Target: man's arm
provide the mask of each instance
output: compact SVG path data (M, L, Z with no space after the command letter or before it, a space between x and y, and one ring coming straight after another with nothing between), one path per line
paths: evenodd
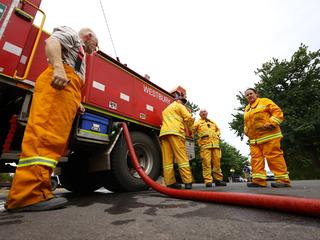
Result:
M61 52L62 54L62 48L60 43L57 39L49 37L46 41L45 49L45 53L48 59L50 64L52 65L54 70L53 77L51 84L52 87L59 90L63 89L67 85L69 81L66 75L63 65L62 57Z
M191 130L192 130L192 135L198 134L197 133L197 131L199 123L197 120L195 123L194 121L194 123Z

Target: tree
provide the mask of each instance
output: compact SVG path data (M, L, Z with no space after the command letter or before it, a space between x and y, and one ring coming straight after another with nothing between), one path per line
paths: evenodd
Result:
M254 87L259 92L260 96L269 98L275 101L282 109L284 113L285 119L281 127L284 137L282 143L286 160L290 173L291 179L309 179L320 178L320 94L320 50L313 52L308 51L308 47L302 44L299 48L293 55L289 61L285 60L280 61L274 58L270 61L265 63L254 72L259 76L260 80ZM233 121L228 125L243 139L243 116L244 108L246 104L245 97L241 92L237 97L240 102L240 106L237 110L237 114L233 114Z
M191 109L191 113L194 114L198 111L199 111L199 109L198 105L193 103L194 102L187 101L186 105L187 107L187 108Z
M244 176L244 171L243 173L244 168L248 166L249 165L248 158L241 155L239 151L234 147L222 140L220 144L221 149L222 153L221 164L221 169L223 173L225 179L229 179L227 178L231 176L231 174L230 170L233 169L234 171L234 175L239 176Z
M247 158L241 155L239 151L227 143L222 140L220 145L222 153L221 164L221 168L226 181L230 175L230 169L233 168L235 169L235 174L243 177L243 170L244 166L248 165ZM194 181L201 183L203 182L202 169L202 162L200 158L200 151L199 147L197 143L197 136L195 136L195 158L190 160L190 163L192 170ZM186 105L191 109L192 114L195 114L199 109L198 105L188 101Z
M225 141L221 140L220 142L220 146L222 154L221 161L221 168L224 178L224 180L226 180L231 176L230 169L234 169L235 170L234 174L239 176L243 176L244 174L243 169L247 166L249 165L248 159L240 154L240 153L237 149L225 142ZM203 180L202 171L202 162L200 156L200 149L196 140L195 147L195 158L190 161L190 164L192 169L193 177L196 183L197 182L201 183L205 180Z

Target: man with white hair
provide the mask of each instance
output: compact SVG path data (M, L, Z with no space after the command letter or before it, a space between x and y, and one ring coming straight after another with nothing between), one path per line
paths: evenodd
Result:
M203 176L206 187L212 187L212 183L214 182L216 186L226 186L226 183L222 181L223 179L223 175L221 171L221 167L220 161L221 157L220 142L220 130L214 121L207 118L208 113L206 109L201 109L199 114L201 118L195 122L192 129L193 134L197 134L198 138L198 142L200 149L200 155L202 162Z
M36 81L30 112L22 144L22 150L19 161L5 207L9 212L30 211L40 211L56 209L62 207L67 203L67 199L54 197L51 187L51 175L60 158L64 153L73 122L76 115L77 111L84 112L84 108L81 104L81 90L84 84L85 78L85 53L90 54L97 50L98 44L98 40L94 32L88 28L83 28L78 33L68 27L63 26L54 29L53 33L46 41L45 51L49 65L40 75Z

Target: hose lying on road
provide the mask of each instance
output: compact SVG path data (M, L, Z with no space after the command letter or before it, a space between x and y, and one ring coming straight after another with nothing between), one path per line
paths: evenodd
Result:
M133 164L139 175L148 186L161 193L176 198L186 199L200 201L223 203L228 204L245 206L275 210L286 212L320 217L320 199L310 199L285 196L275 196L263 194L250 194L231 192L216 192L181 190L173 189L162 186L154 181L147 175L145 173L141 167L136 156L129 131L126 124L122 122L120 124L124 131L125 138L131 158Z

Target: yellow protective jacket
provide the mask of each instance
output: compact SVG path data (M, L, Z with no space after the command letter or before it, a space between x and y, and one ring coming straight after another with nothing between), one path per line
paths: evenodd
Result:
M270 140L278 138L282 138L283 136L281 132L280 125L284 118L282 110L271 100L267 98L257 98L255 102L246 106L244 116L244 132L248 137L251 144L258 144L266 142Z
M194 121L191 114L184 105L175 101L172 103L163 110L162 115L163 121L162 119L162 124L160 132L160 137L166 135L177 135L182 137L185 138L185 125L187 125L190 129Z
M219 141L220 143L220 130L214 121L213 121L209 119L199 119L193 126L192 130L193 134L197 134L198 136L198 143L201 148L220 148Z

